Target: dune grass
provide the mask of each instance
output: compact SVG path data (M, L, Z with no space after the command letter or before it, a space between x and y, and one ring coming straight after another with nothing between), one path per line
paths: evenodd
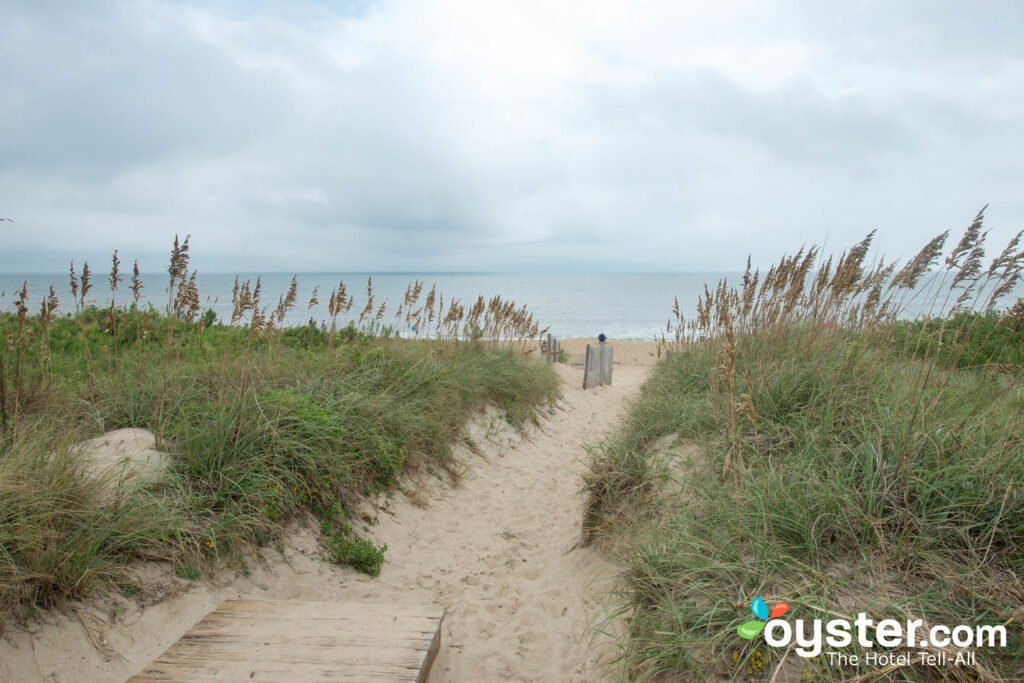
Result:
M473 413L492 405L519 425L558 395L558 379L546 365L526 355L517 335L534 331L533 320L507 301L477 313L448 309L448 322L427 339L402 339L375 314L355 324L285 328L281 322L294 301L294 287L272 308L259 305L259 286L239 285L235 295L236 318L222 323L198 310L194 275L187 275L187 241L172 254L168 312L139 308L137 293L105 308L87 305L88 276L72 274L73 311L59 316L55 295L45 297L39 314L29 315L26 291L16 311L0 315L0 612L83 596L102 582L121 580L129 563L142 559L164 560L192 575L219 559L277 538L288 521L309 511L322 520L328 557L374 574L380 571L383 550L358 537L347 520L359 498L394 486L403 470L422 464L451 467L451 445ZM149 428L172 459L164 477L125 487L111 500L103 474L89 468L77 443L108 430L126 427ZM334 315L352 301L336 290L331 296ZM429 313L432 323L444 319L439 302ZM413 313L427 319L425 305Z
M782 680L1019 680L1024 674L1024 645L1021 640L1024 554L1024 390L1015 360L1022 328L1018 305L1008 313L993 312L1002 284L1016 285L1024 255L1013 241L987 271L979 267L984 242L979 216L938 275L954 286L949 315L901 323L899 302L941 255L942 241L935 241L901 271L885 265L865 266L868 240L814 272L815 249L785 260L758 286L758 274L749 272L741 289L721 286L701 300L701 315L647 382L624 424L610 439L592 446L592 466L586 485L588 537L610 543L626 565L616 598L626 628L613 663L623 678ZM820 655L809 660L736 633L757 597L790 604L788 619L845 618L863 611L873 619L922 619L925 624L1008 625L1009 643L1003 648L978 648L974 665L927 667L914 652L910 665L848 664ZM665 441L697 445L676 458ZM865 654L855 641L844 653Z

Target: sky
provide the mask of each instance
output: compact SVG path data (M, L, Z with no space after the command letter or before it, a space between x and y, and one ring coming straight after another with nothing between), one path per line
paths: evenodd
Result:
M164 267L175 234L192 234L193 265L211 272L252 271L581 271L662 272L742 269L748 254L762 267L811 242L837 252L876 228L879 252L906 259L941 230L960 233L984 204L994 252L1024 225L1024 8L1019 0L963 1L586 0L581 2L460 0L384 1L359 0L47 2L0 0L0 218L0 272L61 272L72 259L109 262L111 250L150 269Z

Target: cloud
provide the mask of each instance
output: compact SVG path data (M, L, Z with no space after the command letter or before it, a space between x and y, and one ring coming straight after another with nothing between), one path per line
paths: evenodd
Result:
M141 0L121 3L40 3L0 7L0 90L0 138L6 142L0 161L0 215L10 216L0 269L63 270L67 253L104 259L114 247L157 268L174 233L193 233L197 264L208 270L661 270L737 268L749 252L763 265L811 240L840 248L878 227L880 246L892 255L912 252L936 232L965 225L984 202L997 240L1024 224L1024 161L1012 152L1024 143L1016 115L1024 104L1024 52L1017 39L1024 10L1016 3L864 3L836 6L805 2L637 3L603 0L584 3L366 2L234 2L211 9L204 3Z

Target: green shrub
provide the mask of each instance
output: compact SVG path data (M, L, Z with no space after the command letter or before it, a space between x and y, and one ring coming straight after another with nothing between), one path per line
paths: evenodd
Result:
M1009 319L998 310L992 309L984 313L960 312L948 319L931 319L926 321L902 322L896 325L894 337L903 348L916 356L933 358L950 367L966 368L999 365L1015 366L1011 370L1019 372L1024 366L1024 323L1018 320Z
M321 519L321 527L330 561L336 564L352 567L358 571L374 577L379 576L385 559L384 554L387 549L386 543L378 546L368 540L358 537L340 509L336 507Z
M200 571L190 564L184 563L174 565L173 570L176 576L184 579L193 580L197 579L201 575Z

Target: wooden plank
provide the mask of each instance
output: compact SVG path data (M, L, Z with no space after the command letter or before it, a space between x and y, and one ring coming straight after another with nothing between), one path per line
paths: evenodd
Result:
M602 361L603 365L602 372L602 384L612 385L613 355L613 348L602 343Z
M226 614L252 614L269 613L278 618L340 618L363 619L391 619L404 616L423 616L435 619L441 607L397 604L385 605L374 603L340 602L329 603L312 601L289 600L285 601L265 600L239 600L225 600L215 611Z
M286 680L290 683L321 680L340 681L426 681L440 645L440 626L446 610L442 607L356 603L326 603L298 601L227 600L205 617L155 660L128 681L253 680Z
M440 624L443 619L443 611L442 615L438 622L438 626L434 633L431 643L421 666L419 675L416 680L416 683L426 683L429 677L429 673L436 657L439 651L440 641Z
M234 639L230 636L212 637L193 637L180 640L175 644L173 652L165 652L160 659L177 662L214 659L219 662L234 661L248 661L255 658L267 661L297 664L310 663L331 665L340 662L353 665L373 665L385 661L403 668L416 667L422 662L424 653L429 649L430 638L423 638L417 648L399 644L382 644L380 639L374 644L349 644L343 637L332 639L318 639L307 644L292 642L285 644L275 642L278 636L270 636L264 633L257 639Z
M583 388L586 389L590 388L591 358L592 354L591 345L587 344L584 359L584 369Z
M583 361L584 371L583 389L612 384L613 352L613 348L603 343L594 346L588 345Z
M299 620L292 624L284 620L276 620L277 624L286 625L288 630L278 633L276 642L285 643L309 638L333 640L344 637L352 642L372 642L387 634L397 641L417 642L432 634L436 626L436 620L423 618L406 618L401 620L402 631L396 634L390 625L368 623L360 624L358 632L349 634L338 627L345 623L341 620ZM236 616L229 619L205 619L198 624L183 637L192 638L199 637L208 639L225 637L240 638L248 637L257 638L266 631L264 625L257 619ZM325 632L325 627L333 628L333 632ZM353 627L357 624L345 625Z
M404 681L420 683L427 680L425 667L418 678L415 670L384 667L356 667L339 665L319 667L307 666L298 671L294 665L253 662L247 665L211 663L205 659L178 665L155 662L141 673L129 680L129 683L136 681L173 681L181 683L199 680L238 681L304 681Z

